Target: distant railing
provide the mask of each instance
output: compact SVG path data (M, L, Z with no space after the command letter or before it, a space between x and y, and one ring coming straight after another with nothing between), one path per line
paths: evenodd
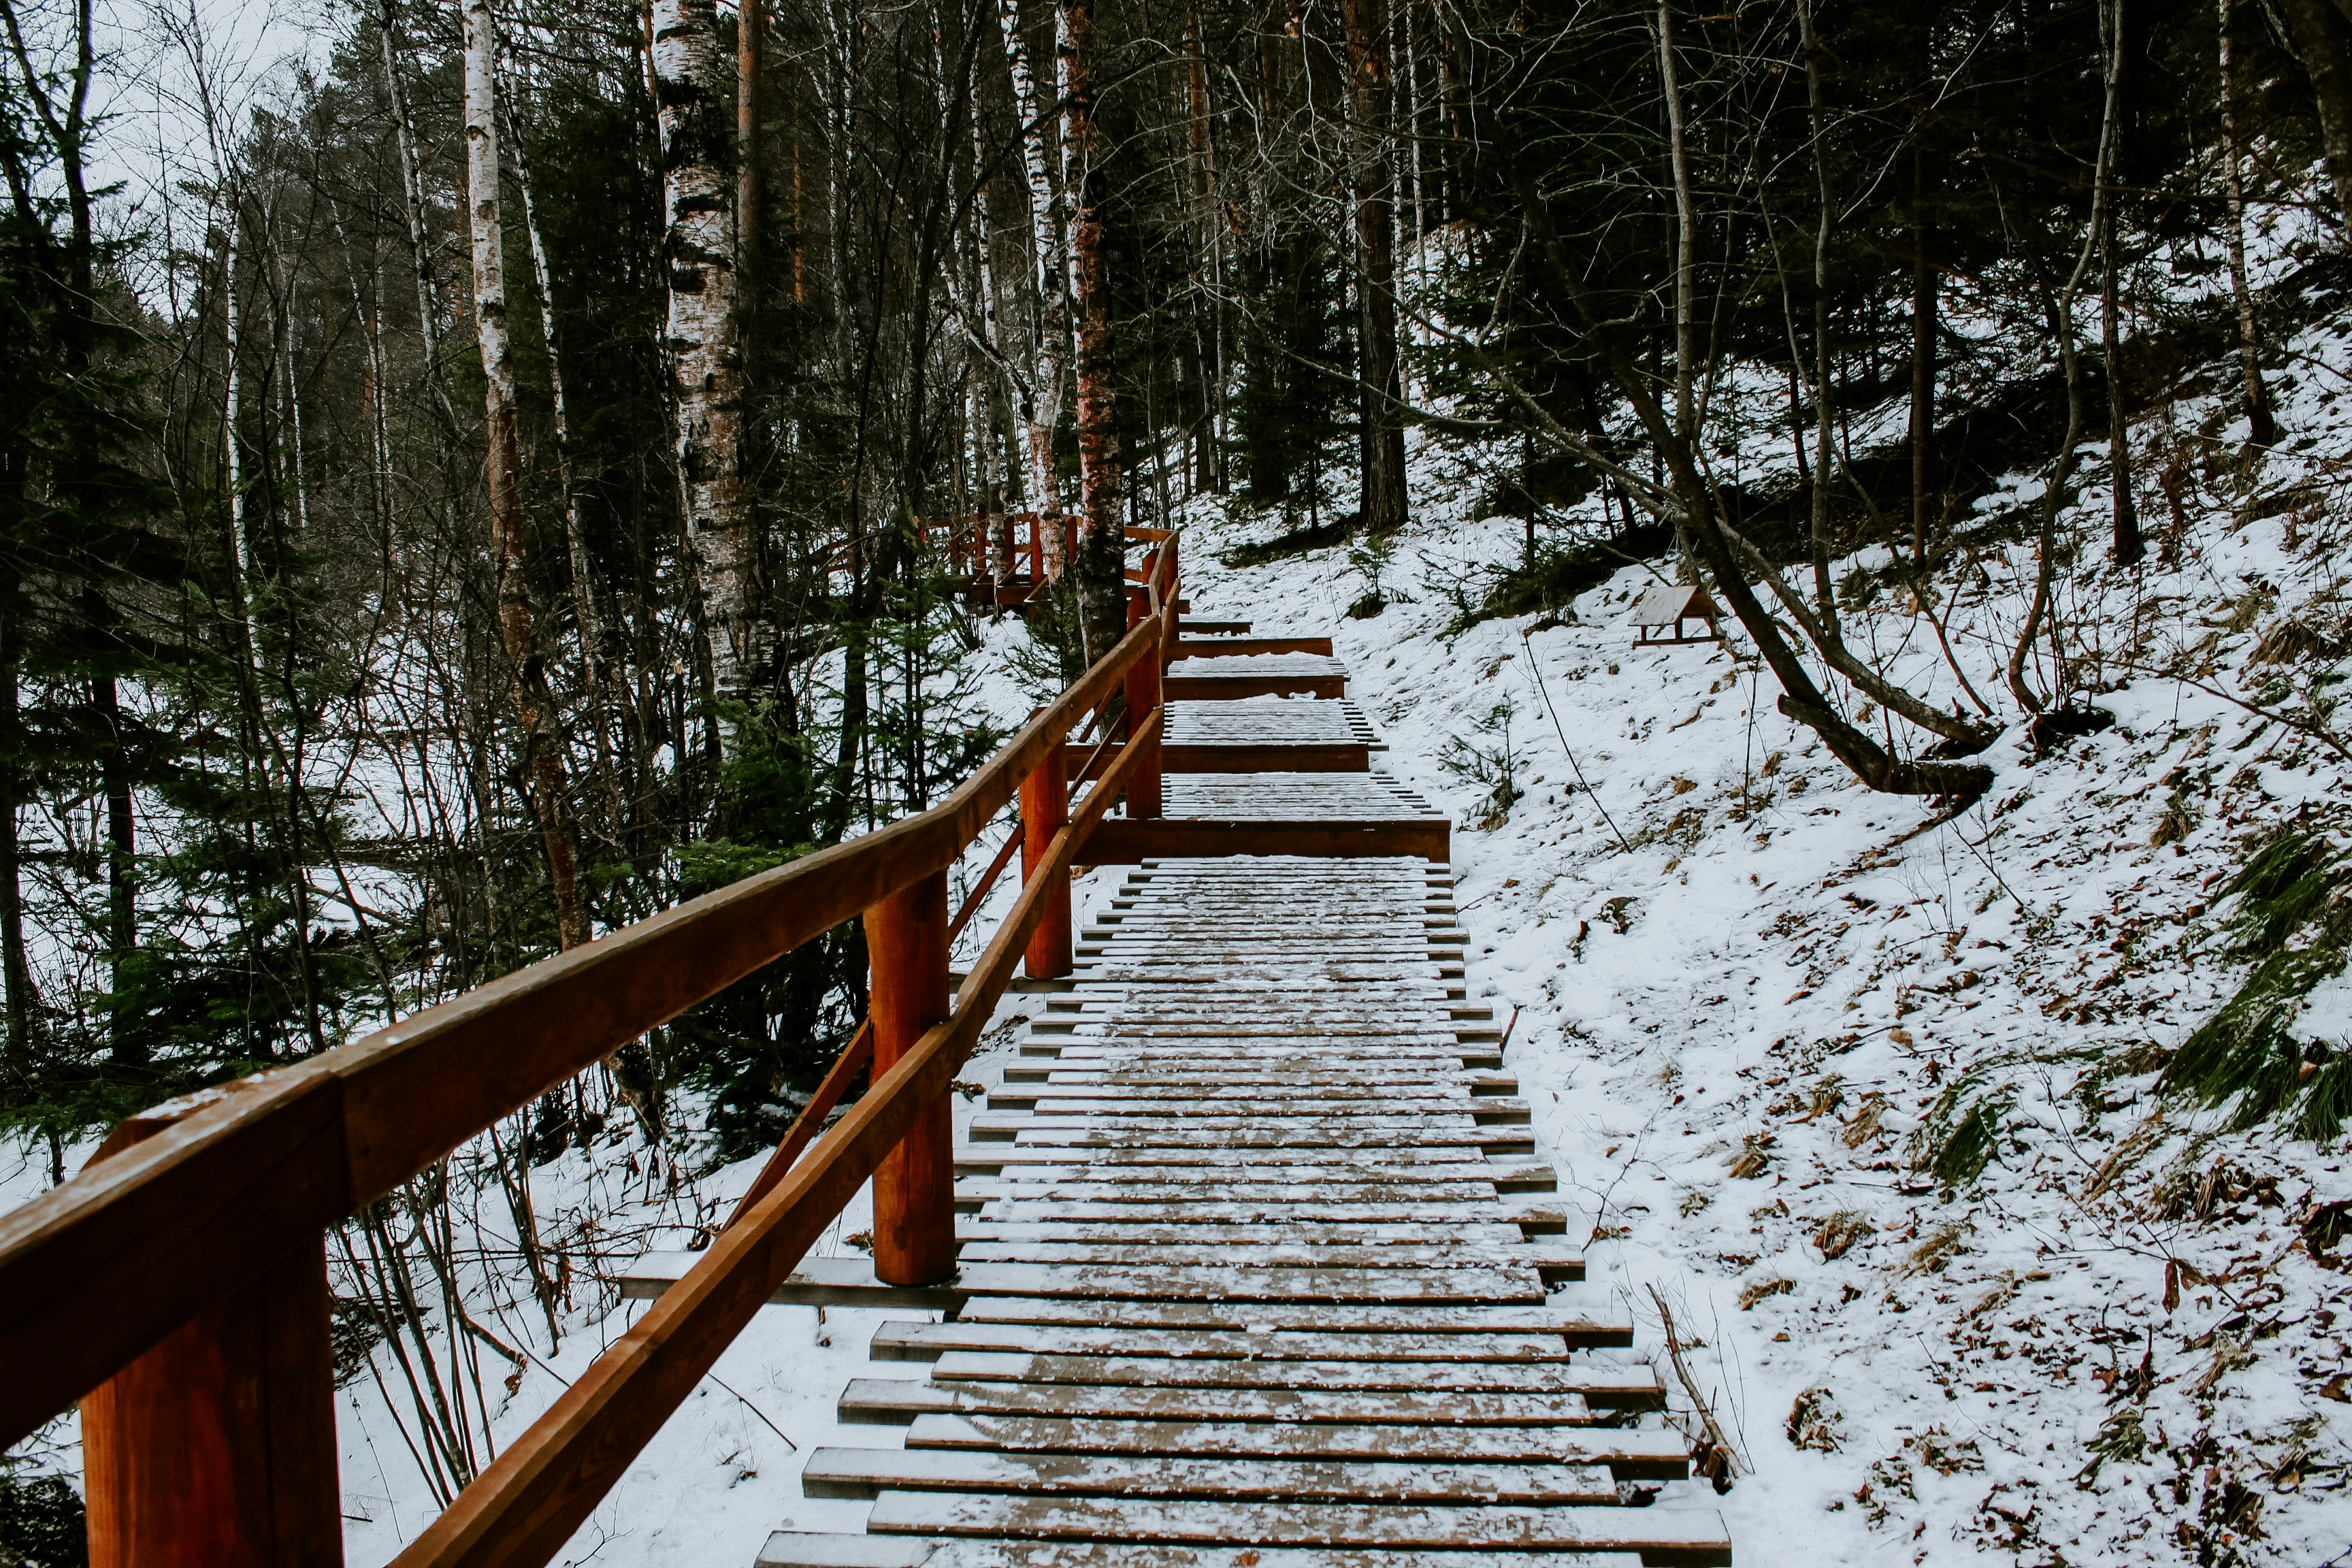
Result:
M339 1563L341 1529L323 1233L485 1129L648 1030L861 912L870 957L870 1090L805 1154L781 1149L757 1194L679 1279L398 1557L396 1568L548 1563L869 1176L875 1183L875 1272L889 1284L936 1284L955 1270L950 1086L1024 953L1033 974L1067 973L1072 963L1069 872L1075 849L1122 793L1131 816L1160 815L1160 684L1178 620L1176 540L1154 530L1125 638L938 807L691 901L311 1058L156 1107L120 1125L81 1174L0 1219L0 1447L11 1446L80 1399L92 1567ZM948 870L1018 794L1024 886L951 1001ZM1125 745L1100 748L1108 767L1070 811L1065 742L1120 693Z

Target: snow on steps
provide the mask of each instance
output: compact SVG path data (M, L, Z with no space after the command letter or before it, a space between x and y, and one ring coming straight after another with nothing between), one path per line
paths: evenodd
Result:
M808 1496L874 1500L864 1538L777 1533L760 1560L770 1568L1448 1568L1511 1563L1728 1563L1729 1541L1713 1511L1620 1507L1624 1484L1688 1476L1689 1445L1673 1429L1637 1424L1665 1399L1654 1368L1591 1363L1579 1351L1632 1342L1631 1324L1550 1302L1552 1286L1582 1278L1581 1255L1556 1241L1568 1218L1506 1197L1558 1185L1549 1168L1527 1166L1528 1112L1489 1009L1464 1002L1450 870L1398 858L1153 860L1141 864L1084 933L1079 983L1033 1021L1022 1058L971 1121L958 1163L961 1305L950 1321L886 1324L871 1346L877 1362L929 1363L928 1378L857 1378L840 1397L840 1422L905 1426L903 1448L823 1447L803 1471ZM1382 774L1297 773L1171 775L1167 809L1196 826L1443 820ZM1218 704L1251 717L1223 731L1233 744L1363 732L1337 710L1343 668L1313 655L1234 651L1170 673L1238 693L1269 679L1328 681L1328 698ZM1192 737L1220 730L1209 703L1183 702Z

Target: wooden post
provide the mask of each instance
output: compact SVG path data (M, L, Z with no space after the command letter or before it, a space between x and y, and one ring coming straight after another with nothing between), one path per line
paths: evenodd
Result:
M1067 782L1062 748L1057 747L1021 783L1020 807L1023 825L1023 868L1024 884L1037 874L1055 835L1067 821ZM1072 921L1066 871L1058 874L1059 886L1049 892L1043 913L1025 952L1026 972L1032 978L1052 978L1069 974L1074 963Z
M864 915L870 964L869 1012L874 1031L874 1078L878 1079L950 1012L947 873L944 868L919 879L868 909ZM944 1094L922 1109L913 1127L882 1162L874 1177L874 1256L877 1277L887 1284L912 1286L943 1282L955 1273L952 1132L949 1104Z
M80 1401L89 1562L93 1568L331 1568L342 1562L333 1360L323 1237L314 1237L217 1301ZM167 1128L179 1117L151 1112L116 1129L92 1163Z
M1033 584L1042 584L1045 579L1044 546L1044 513L1032 511L1028 516L1030 526L1030 574Z
M1148 715L1160 705L1161 688L1160 649L1154 648L1129 667L1125 676L1125 734L1131 744ZM1127 789L1128 813L1130 819L1157 818L1163 815L1162 773L1157 739L1149 747L1150 754L1138 758L1129 777ZM1129 589L1129 625L1133 627L1150 617L1148 586Z

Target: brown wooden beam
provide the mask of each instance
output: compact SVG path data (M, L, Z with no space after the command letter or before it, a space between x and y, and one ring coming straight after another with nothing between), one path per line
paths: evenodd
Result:
M869 1004L874 1037L874 1074L877 1080L919 1043L926 1032L950 1016L947 873L943 868L898 891L866 911L865 923L871 976ZM938 1284L955 1273L952 1130L947 1097L941 1094L921 1107L902 1139L881 1162L873 1177L875 1272L886 1283L906 1286Z
M1361 773L1370 771L1370 746L1363 742L1286 744L1162 744L1162 770L1167 773ZM1094 748L1065 746L1066 777L1075 779Z
M1442 863L1450 859L1450 826L1443 821L1348 822L1298 821L1255 822L1205 819L1162 819L1141 821L1104 818L1078 848L1077 858L1085 864L1136 864L1145 859L1275 855L1336 858L1415 857Z
M1335 700L1345 697L1346 678L1341 675L1308 676L1180 676L1171 673L1163 682L1163 699L1168 701L1234 700L1262 696L1309 696Z
M1303 654L1333 656L1333 640L1328 637L1281 637L1233 636L1179 640L1172 655L1173 658L1228 657L1276 654Z

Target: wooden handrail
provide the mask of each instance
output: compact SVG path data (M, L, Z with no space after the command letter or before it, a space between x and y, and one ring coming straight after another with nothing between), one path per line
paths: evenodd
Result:
M730 886L530 967L298 1065L270 1070L146 1114L173 1124L0 1218L0 1447L14 1444L215 1301L489 1125L639 1036L961 856L1035 768L1052 759L1081 717L1123 688L1128 669L1165 640L1161 616L1140 625L937 808ZM870 1093L851 1116L874 1139L882 1096ZM844 1152L867 1144L844 1136L819 1163L837 1175ZM1099 816L1114 781L1108 776L1081 816ZM1037 893L1031 889L1014 914L1035 923ZM780 1192L815 1192L795 1175Z
M929 1030L780 1184L716 1239L696 1265L474 1481L395 1561L393 1568L537 1568L552 1558L880 1163L929 1099L947 1091L977 1040L1045 908L1048 890L1158 732L1160 716L1155 710L1111 767L1055 836L1041 874L1034 876L959 992L951 1016Z

